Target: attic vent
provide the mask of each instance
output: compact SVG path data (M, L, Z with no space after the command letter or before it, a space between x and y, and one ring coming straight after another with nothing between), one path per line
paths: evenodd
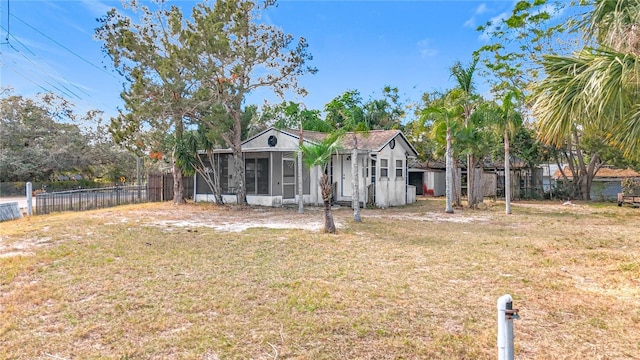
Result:
M395 139L392 139L389 144L390 148L393 149L395 148L396 142L395 144Z
M273 135L270 135L268 139L268 145L271 147L275 147L277 143L277 137Z

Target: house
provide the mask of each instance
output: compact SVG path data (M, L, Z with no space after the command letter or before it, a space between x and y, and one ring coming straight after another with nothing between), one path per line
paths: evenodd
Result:
M604 167L598 170L592 182L590 197L591 199L596 200L617 201L617 194L622 192L622 180L629 178L640 178L640 173L637 172L629 168L625 169L619 169L608 167ZM553 177L556 181L563 181L563 177L559 168L554 174ZM572 180L572 174L569 167L565 167L564 172L569 180Z
M357 133L358 163L359 198L362 206L368 204L383 208L411 203L416 201L416 189L408 181L408 162L418 156L416 151L400 130L373 130L366 133ZM243 142L241 146L244 160L247 201L250 205L277 206L297 203L298 195L296 151L299 145L299 132L295 130L283 130L269 128ZM349 203L352 197L352 185L351 154L354 144L354 133L347 133L343 138L342 150L331 158L327 172L333 187L334 201ZM218 173L225 203L236 203L236 182L234 178L234 164L231 149L220 149L214 151L216 169ZM317 167L310 169L304 167L303 172L303 200L305 204L322 205L322 200L319 185L322 169ZM214 197L201 176L196 175L194 201L213 201ZM328 134L309 131L303 131L303 141L307 144L314 144L323 140Z

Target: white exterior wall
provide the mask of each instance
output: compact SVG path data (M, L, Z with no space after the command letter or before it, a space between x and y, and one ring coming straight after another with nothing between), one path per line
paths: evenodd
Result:
M391 206L397 206L406 204L408 199L406 193L407 185L406 160L405 149L398 144L392 150L389 145L385 146L382 150L378 152L376 160L376 206L383 208ZM381 176L380 168L382 159L388 159L388 175L386 178ZM396 160L402 160L403 168L401 177L396 177L395 168L396 170ZM414 193L414 202L415 200L415 191Z

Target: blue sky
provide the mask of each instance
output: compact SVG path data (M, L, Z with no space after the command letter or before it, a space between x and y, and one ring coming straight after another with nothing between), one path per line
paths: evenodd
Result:
M488 20L504 17L514 5L514 1L285 1L265 14L264 20L297 37L305 37L314 60L310 63L319 69L318 74L301 77L301 83L310 93L305 98L293 97L286 99L302 102L310 109L322 109L325 104L346 90L357 89L365 100L378 96L385 85L398 87L405 103L418 101L423 92L446 89L452 86L448 70L455 61L470 62L472 52L488 41L474 28ZM47 1L0 0L0 25L1 53L0 85L13 88L15 94L31 97L46 90L63 95L77 106L80 111L95 109L103 110L107 118L116 113L121 104L119 96L123 79L112 70L112 65L102 52L100 43L92 38L98 24L96 20L112 7L121 8L118 1L61 0ZM246 102L260 105L265 100L280 101L266 92L250 94ZM195 2L172 1L189 11Z

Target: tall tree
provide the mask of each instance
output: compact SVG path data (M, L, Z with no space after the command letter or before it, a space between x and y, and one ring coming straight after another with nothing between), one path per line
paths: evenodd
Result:
M359 178L358 164L360 159L358 145L358 133L366 133L368 128L364 120L364 112L362 106L362 100L358 91L352 89L335 98L324 107L327 114L327 121L335 125L333 126L340 131L347 131L351 132L349 139L351 150L351 156L352 206L354 213L354 222L361 222L359 192Z
M134 19L114 9L110 10L105 16L99 19L100 26L96 31L96 37L102 41L104 51L111 59L115 68L125 79L125 88L121 94L125 109L121 111L117 118L112 119L110 130L118 143L126 142L133 137L138 137L144 127L149 127L172 134L175 140L175 146L172 152L172 170L174 181L174 203L179 204L185 203L182 181L183 172L181 166L176 162L178 146L183 140L184 130L194 109L193 94L199 84L190 71L186 48L180 38L183 23L181 10L176 6L165 9L163 0L153 1L154 8L132 0L124 4L138 19Z
M542 62L546 77L535 85L533 112L539 120L540 128L545 140L559 145L570 134L575 126L595 126L604 131L607 140L625 150L627 155L633 154L640 146L640 55L640 1L630 0L628 1L595 1L593 10L587 15L584 24L586 36L594 37L597 41L597 47L587 47L569 57L553 56L544 56Z
M618 1L596 0L578 27L585 35L586 46L572 56L544 56L541 62L547 76L534 85L533 110L543 140L559 147L567 146L569 161L575 153L579 165L574 172L573 181L582 184L578 187L582 198L589 199L591 180L605 159L606 149L600 146L594 147L592 142L584 143L591 134L599 134L598 138L624 151L625 156L630 159L636 157L640 146L640 52L640 0ZM585 144L590 150L586 155Z
M492 91L498 99L511 89L517 89L526 90L530 83L537 80L541 74L540 67L537 62L541 54L570 53L577 43L574 25L577 21L576 14L579 10L575 6L575 1L553 0L521 0L514 3L512 10L506 16L497 17L478 27L478 31L490 42L475 52L480 58L485 70L483 76L492 85Z
M474 130L472 124L471 118L480 98L475 94L474 77L479 59L479 57L475 56L467 68L457 61L451 69L451 73L456 82L458 92L455 92L456 96L455 101L459 103L462 109L461 117L466 131L473 135ZM467 199L469 208L475 208L479 199L474 192L476 177L475 167L476 159L476 155L471 147L467 149Z
M319 182L324 208L324 232L331 233L335 233L336 229L331 210L332 186L327 173L328 169L328 165L331 160L332 156L340 151L343 133L339 132L333 132L321 142L313 145L304 145L299 149L303 154L303 158L307 167L312 168L316 166L320 167L322 175Z
M232 125L222 136L231 148L233 153L238 204L246 204L245 173L241 147L242 137L242 114L241 107L247 94L259 88L267 88L282 96L289 90L305 96L306 91L298 85L297 78L307 73L315 73L316 69L305 64L313 58L308 52L306 40L302 37L295 41L292 35L286 34L278 27L261 22L261 14L276 3L273 1L218 0L214 4L206 3L199 4L193 9L192 18L180 37L189 47L189 66L193 66L201 85L201 97L211 99L223 105L233 121Z
M497 133L503 137L504 145L505 201L505 214L512 214L511 205L511 174L510 163L511 159L510 150L510 140L522 125L523 119L522 115L517 109L522 94L514 89L505 93L499 104L495 103L483 107L477 112L481 115L489 118Z
M400 98L399 92L397 87L392 87L387 85L382 88L382 98L373 98L371 99L363 105L364 115L364 120L368 128L373 129L398 129L402 126L401 122L405 115L405 110Z
M78 114L73 104L52 94L41 94L32 99L10 94L0 99L0 181L50 181L59 176L81 175L85 178L106 177L120 163L122 171L128 175L129 164L136 162L131 155L121 150L97 131L102 114L98 111L90 111L83 115Z
M422 117L433 119L435 123L433 129L436 139L443 129L445 133L445 144L446 148L445 155L445 213L454 213L453 207L455 180L455 173L453 147L452 129L456 124L456 118L460 118L463 108L458 104L449 104L442 102L446 97L435 102L431 105L422 110Z

